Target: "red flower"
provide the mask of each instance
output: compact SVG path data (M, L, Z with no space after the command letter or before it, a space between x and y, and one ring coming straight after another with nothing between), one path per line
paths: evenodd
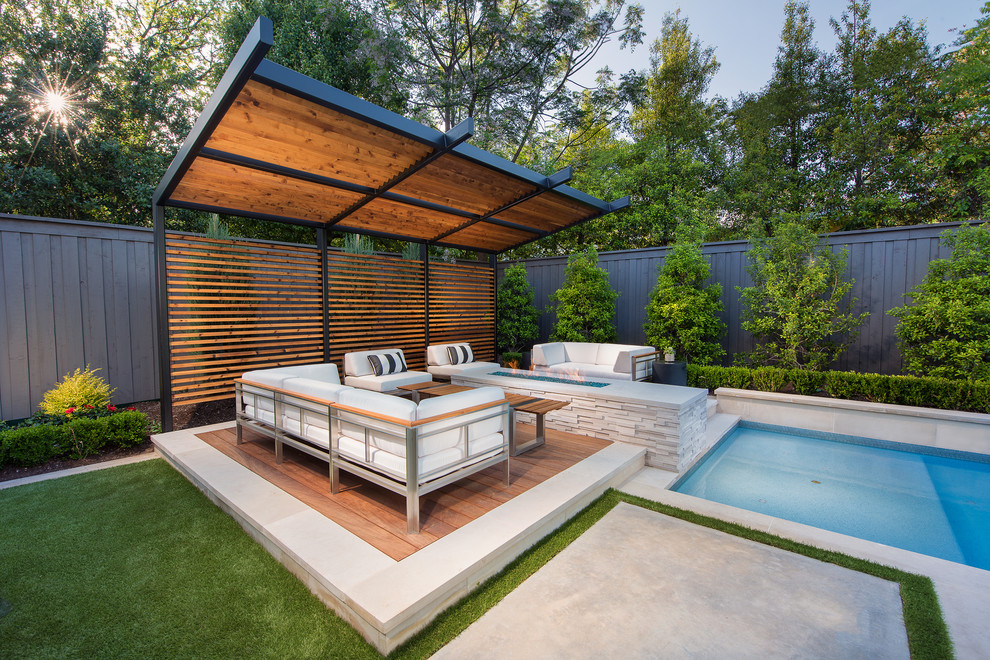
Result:
M84 404L84 407L88 409L92 409L95 407L92 405L88 404Z
M73 413L75 409L74 407L69 407L71 408L66 409L65 413L67 414L71 414Z
M109 411L115 412L117 409L116 407L112 405L108 405L108 407L107 407Z
M127 407L126 410L130 411L134 411L137 409L134 407Z

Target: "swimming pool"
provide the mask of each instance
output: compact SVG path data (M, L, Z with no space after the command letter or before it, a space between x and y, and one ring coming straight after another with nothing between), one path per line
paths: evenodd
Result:
M990 571L990 457L831 434L815 433L744 422L672 486L674 491L985 569Z

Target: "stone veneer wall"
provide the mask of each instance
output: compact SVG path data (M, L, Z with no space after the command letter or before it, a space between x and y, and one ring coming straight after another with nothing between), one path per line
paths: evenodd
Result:
M634 402L606 398L608 388L580 388L589 391L588 395L541 389L539 382L513 378L521 385L497 383L504 391L571 402L569 406L546 415L546 428L618 442L643 446L646 450L646 465L676 472L686 467L702 451L707 421L706 396L679 407L666 406L648 401ZM462 375L450 378L453 384L477 386L492 383ZM517 412L517 422L535 423L535 416Z

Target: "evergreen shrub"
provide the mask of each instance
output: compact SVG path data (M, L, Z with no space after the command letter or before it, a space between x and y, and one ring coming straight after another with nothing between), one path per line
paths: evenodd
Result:
M508 355L518 355L521 362L521 352L531 347L539 335L538 320L538 312L534 305L535 294L526 277L526 270L524 264L518 263L511 266L504 271L503 279L496 292L496 302L498 319L496 333L498 352L503 355L503 361L509 361Z
M62 414L60 423L38 423L38 417L28 420L15 427L0 427L0 467L11 465L26 467L38 465L57 458L79 459L95 454L106 448L127 448L137 446L148 438L148 418L144 413L127 410L107 415L93 415L73 418Z
M80 409L85 406L100 407L108 407L113 391L105 381L95 374L100 369L92 369L88 364L85 369L77 368L74 373L68 373L55 387L44 394L43 399L39 406L42 412L53 415L63 414L69 409Z
M928 273L922 283L906 295L913 299L913 305L892 309L887 313L900 319L895 331L898 337L907 372L956 379L990 380L990 222L979 226L965 225L954 234L950 229L942 233L941 242L952 250L950 258L930 261Z
M716 315L724 308L721 301L722 289L721 284L702 285L710 273L710 268L701 251L699 242L677 243L667 256L661 268L647 307L647 321L644 327L648 343L662 351L671 346L679 359L698 364L708 364L726 354L719 342L726 326Z
M990 413L990 382L932 377L869 374L833 371L823 372L811 372L801 369L786 370L769 367L748 368L744 367L724 367L688 364L688 385L714 390L720 387L774 392L784 390L790 385L799 394L821 393L832 398L983 413Z
M617 335L615 326L616 302L619 294L611 288L606 271L597 266L598 256L594 247L569 256L562 287L550 295L554 304L557 320L550 337L551 341L614 343Z

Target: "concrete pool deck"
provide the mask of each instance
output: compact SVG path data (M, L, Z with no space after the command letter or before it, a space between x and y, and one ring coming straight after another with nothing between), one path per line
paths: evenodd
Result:
M574 542L433 657L438 658L541 658L562 657L629 658L760 657L764 658L909 657L898 584L713 530L622 502Z
M934 584L955 650L956 658L980 660L990 658L990 630L986 624L990 619L990 571L985 570L809 526L667 490L678 475L660 470L645 468L618 489L623 492L766 532L818 547L833 550L929 577Z

